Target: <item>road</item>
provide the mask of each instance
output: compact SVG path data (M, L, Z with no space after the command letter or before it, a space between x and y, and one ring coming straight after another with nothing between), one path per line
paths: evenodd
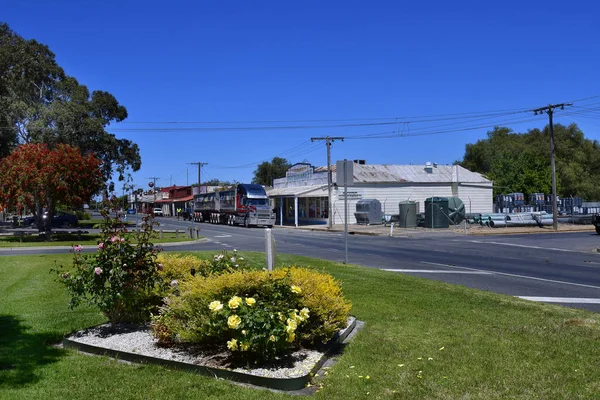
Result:
M403 237L348 235L348 263L382 269L504 294L600 312L600 255L596 250L600 245L600 237L594 233L586 232L547 234L480 236L462 235L439 232L432 232L427 234ZM264 230L259 228L232 227L223 225L197 224L165 218L157 218L163 229L186 229L190 226L200 227L201 233L207 240L192 244L173 247L165 247L165 251L237 249L247 251L264 251ZM276 239L278 252L326 259L338 262L345 262L344 234L337 232L321 232L275 227L273 233ZM66 251L44 250L45 253ZM0 251L0 255L16 253ZM39 253L29 249L26 253Z

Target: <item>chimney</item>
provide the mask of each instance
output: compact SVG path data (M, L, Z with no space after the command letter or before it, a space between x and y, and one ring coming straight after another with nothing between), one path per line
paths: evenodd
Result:
M429 162L426 162L424 170L428 173L432 173L433 171L432 167L432 163L428 161Z

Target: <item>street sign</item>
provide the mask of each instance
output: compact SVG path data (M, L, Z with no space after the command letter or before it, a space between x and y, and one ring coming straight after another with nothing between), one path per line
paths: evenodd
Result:
M353 161L343 160L344 161L338 160L336 163L336 182L338 186L344 186L342 185L352 186L354 182L353 177Z

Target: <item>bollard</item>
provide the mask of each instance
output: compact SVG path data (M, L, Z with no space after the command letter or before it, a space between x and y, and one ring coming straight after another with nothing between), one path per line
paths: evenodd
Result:
M163 237L163 231L161 228L159 231L159 238L162 239Z
M192 227L189 227L188 230L189 230L189 234L191 239L194 239L193 231Z
M196 238L199 239L200 237L200 228L196 228Z
M392 222L390 226L390 232L389 236L392 237L393 235L394 222Z
M176 229L175 232L175 237L177 240L179 233L179 229Z

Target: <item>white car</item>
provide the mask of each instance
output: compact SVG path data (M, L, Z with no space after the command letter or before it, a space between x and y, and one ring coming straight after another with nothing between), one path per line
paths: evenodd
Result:
M154 208L153 211L154 216L163 216L163 213L162 208Z

